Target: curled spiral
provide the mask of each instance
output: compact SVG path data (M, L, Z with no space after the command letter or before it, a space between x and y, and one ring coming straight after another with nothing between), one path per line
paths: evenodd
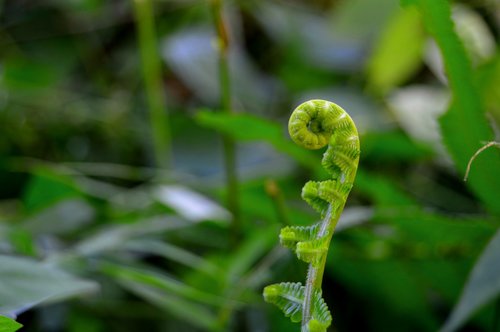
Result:
M310 226L288 226L281 229L280 236L280 241L283 246L293 250L299 259L310 264L305 287L299 284L283 283L267 286L264 290L264 299L278 306L293 321L302 321L302 331L315 332L325 332L333 320L321 296L321 281L330 241L353 184L359 160L360 148L358 133L355 124L351 118L339 105L323 100L311 100L300 105L293 111L288 124L289 132L292 139L296 144L309 149L319 149L329 144L323 156L322 165L331 175L332 179L318 182L314 181L307 182L302 190L302 198L321 214L322 221ZM321 306L315 305L320 302Z
M316 182L310 181L304 187L302 197L323 215L330 204L339 204L343 206L351 188L358 165L360 150L358 133L353 121L346 111L336 104L325 100L311 100L301 104L293 111L288 124L290 136L295 143L309 149L319 149L328 144L328 148L323 156L322 165L334 178L330 181Z

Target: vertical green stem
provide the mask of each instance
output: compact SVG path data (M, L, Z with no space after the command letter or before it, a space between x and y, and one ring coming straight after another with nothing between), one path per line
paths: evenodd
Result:
M147 102L150 113L150 124L152 131L152 136L156 163L158 167L169 167L171 162L171 139L165 97L162 86L161 69L161 61L158 53L154 23L154 16L152 2L151 0L133 0L139 46L141 58L142 72L147 98Z
M308 272L305 285L302 319L302 325L301 330L304 332L308 332L308 324L311 319L312 307L313 292L317 291L321 292L322 288L322 281L326 263L327 253L326 251L321 259L320 263L316 268L313 264L309 264ZM340 215L332 216L332 206L330 205L323 221L322 220L321 228L317 236L319 238L324 236L328 232L330 232L329 241L328 239L327 248L329 244Z
M230 81L228 58L229 42L226 25L223 18L222 7L222 0L212 0L212 9L217 36L218 63L219 71L219 81L221 97L220 103L223 112L232 113ZM227 205L233 217L232 224L233 243L235 243L240 234L240 214L238 202L238 181L236 171L236 156L235 143L233 139L227 135L223 135L224 159L226 178Z
M322 292L322 283L327 256L328 252L325 252L322 256L320 262L316 267L312 264L309 264L308 272L305 285L301 332L308 332L308 324L311 319L313 292L315 291ZM325 244L328 249L335 229L345 205L345 201L344 204L340 205L335 211L332 205L330 204L320 227L321 227L317 235L318 239L328 234L328 242ZM353 183L357 172L353 170L347 179L338 179L342 182L348 181L349 183Z

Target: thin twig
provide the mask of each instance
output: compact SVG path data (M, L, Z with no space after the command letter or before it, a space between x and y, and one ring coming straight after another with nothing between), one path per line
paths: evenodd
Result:
M478 155L488 148L492 146L496 146L496 147L500 148L500 144L499 142L491 141L486 144L478 150L476 152L470 159L467 166L464 178L464 181L467 181L471 166L472 162L475 160Z

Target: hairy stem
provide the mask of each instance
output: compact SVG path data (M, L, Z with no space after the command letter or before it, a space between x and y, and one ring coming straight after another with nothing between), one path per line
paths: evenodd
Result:
M161 70L161 61L158 54L154 24L154 15L151 0L133 0L134 6L134 12L141 58L142 69L142 73L146 91L148 108L150 112L150 124L152 131L155 160L158 167L166 167L170 166L171 160L171 138L165 98L162 85Z

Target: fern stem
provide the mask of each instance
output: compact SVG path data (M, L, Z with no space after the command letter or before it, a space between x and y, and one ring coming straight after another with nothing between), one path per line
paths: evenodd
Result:
M169 167L171 162L171 137L167 112L165 96L163 91L161 73L161 61L158 54L154 24L154 19L153 8L151 0L133 0L136 23L141 60L142 74L145 86L148 107L150 112L149 116L152 135L154 154L156 165L163 168Z
M227 31L227 27L223 18L222 5L222 0L212 0L212 9L215 27L217 34L218 66L219 71L220 101L222 112L232 113L232 109L230 81L228 57L229 45L229 40ZM224 162L226 177L226 185L227 205L232 215L232 242L236 244L240 233L240 217L238 191L238 181L236 169L236 149L234 140L228 135L222 135L223 146L224 150Z
M307 332L309 331L307 326L311 318L312 306L312 295L315 290L322 292L322 282L326 264L327 252L322 255L320 262L316 268L313 264L309 264L307 277L306 280L303 306L302 325L301 332ZM322 237L329 233L329 237L326 246L329 247L335 228L341 214L335 215L332 211L332 205L329 205L327 212L321 224L317 237L318 238ZM343 210L343 206L340 209L341 212Z
M283 228L280 233L280 241L282 245L294 251L299 259L309 264L305 287L298 283L283 283L270 285L265 288L263 294L266 301L277 305L294 322L302 321L301 332L325 332L332 321L332 317L322 296L322 283L328 250L334 231L344 207L355 178L360 155L359 136L355 125L350 117L339 105L323 100L311 100L300 105L295 109L290 118L288 127L290 136L295 143L309 149L319 149L328 144L328 148L323 156L322 165L332 176L331 180L318 182L310 181L305 184L302 190L302 198L322 215L322 221L310 226L288 226Z

